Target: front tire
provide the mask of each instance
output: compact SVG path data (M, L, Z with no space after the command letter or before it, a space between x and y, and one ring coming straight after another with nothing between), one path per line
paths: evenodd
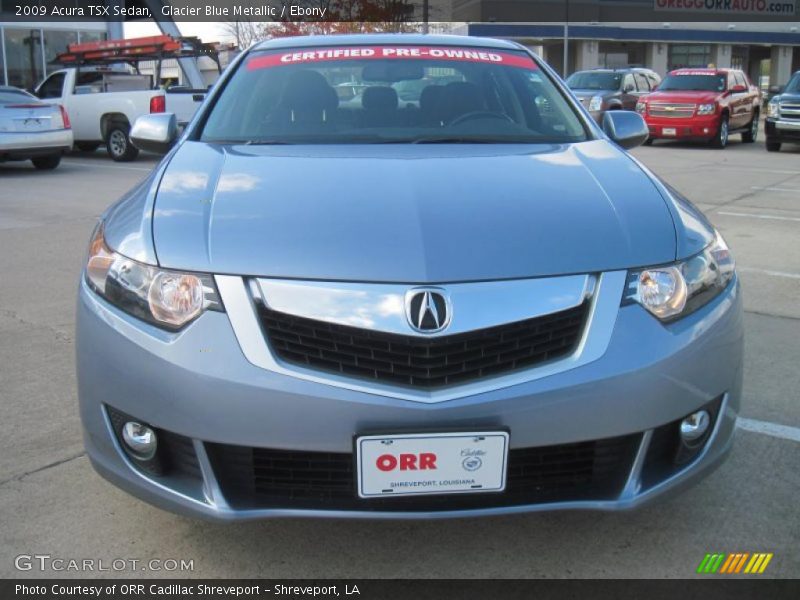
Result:
M742 133L742 141L745 143L753 143L756 141L758 132L759 124L759 112L755 110L753 118L748 128L748 131Z
M712 140L712 146L718 149L723 149L727 146L729 129L729 119L727 114L723 114L721 118L717 133Z
M130 127L126 124L112 124L107 132L106 145L108 153L115 162L126 162L134 160L138 156L139 150L130 142L129 133Z
M52 170L58 167L60 163L61 159L61 155L53 155L49 156L38 157L31 159L34 166L37 170Z
M781 143L779 142L773 142L767 141L766 144L766 148L768 152L779 152L781 148Z

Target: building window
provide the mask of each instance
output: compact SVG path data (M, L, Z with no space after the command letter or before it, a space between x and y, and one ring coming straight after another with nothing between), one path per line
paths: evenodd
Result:
M80 43L95 42L106 40L107 36L106 32L100 31L79 31L80 39Z
M707 67L711 62L711 45L679 45L670 45L668 61L669 59L668 70L686 67Z
M45 63L46 71L49 73L62 68L58 65L53 65L49 63L59 54L67 51L67 45L78 42L77 32L73 31L58 31L44 30Z
M41 31L37 29L15 29L6 27L4 31L5 45L5 57L8 79L7 84L26 89L32 89L42 78L44 73L42 47Z

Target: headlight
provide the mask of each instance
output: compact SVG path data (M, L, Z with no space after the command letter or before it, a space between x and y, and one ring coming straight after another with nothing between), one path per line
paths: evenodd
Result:
M99 223L92 237L85 272L87 282L92 289L112 304L130 314L160 327L175 330L179 329L197 317L205 310L223 310L213 279L210 275L167 270L135 261L110 250L105 242L103 224Z
M697 109L697 115L704 115L713 114L716 109L716 105L712 103L710 104L700 104Z
M637 112L641 114L645 114L646 112L647 107L646 103L642 102L637 102L636 107L636 112Z
M588 107L590 111L597 111L601 110L603 102L602 96L595 95L591 99Z
M768 103L767 108L767 116L773 118L780 118L780 107L779 102L774 99Z
M701 252L683 261L670 265L642 269L629 272L623 304L638 303L661 320L668 321L685 316L706 304L727 287L735 272L735 262L725 242L717 231L714 241Z

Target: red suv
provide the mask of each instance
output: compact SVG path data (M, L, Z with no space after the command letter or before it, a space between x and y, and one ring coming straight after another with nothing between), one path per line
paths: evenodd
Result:
M758 129L761 94L742 71L733 69L699 68L685 68L671 71L654 92L642 99L637 105L637 111L641 113L648 124L650 135L649 144L654 139L691 139L707 141L717 148L725 148L730 134L741 133L743 141L750 143L756 140Z

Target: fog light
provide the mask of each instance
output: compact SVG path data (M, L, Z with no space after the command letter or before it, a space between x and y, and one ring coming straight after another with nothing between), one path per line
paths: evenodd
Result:
M157 447L157 438L155 432L149 427L136 422L131 421L125 423L122 429L122 437L128 451L138 459L143 460L150 460L155 456Z
M710 415L707 410L700 410L688 416L681 421L680 428L680 435L684 443L690 446L705 435L711 422Z

